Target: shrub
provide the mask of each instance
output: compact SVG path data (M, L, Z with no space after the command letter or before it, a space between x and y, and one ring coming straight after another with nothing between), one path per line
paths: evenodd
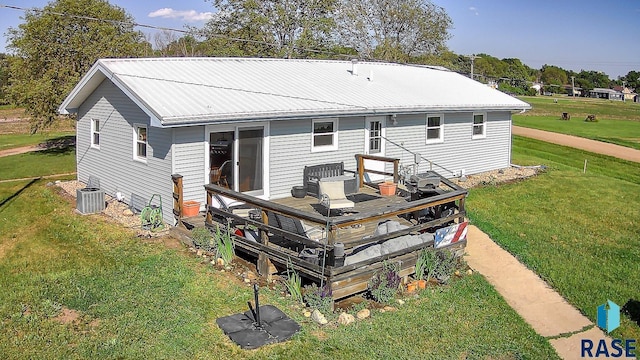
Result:
M319 311L324 314L331 313L333 308L333 303L332 292L330 287L327 283L321 288L314 283L304 287L304 299L308 306L313 309L317 309Z
M383 264L382 269L373 275L368 284L369 293L375 301L382 303L387 303L394 299L395 296L399 290L401 283L401 278L399 274L399 265L384 261Z
M211 233L206 227L195 227L191 232L191 237L193 241L194 246L198 248L203 250L210 251L213 247L213 243Z

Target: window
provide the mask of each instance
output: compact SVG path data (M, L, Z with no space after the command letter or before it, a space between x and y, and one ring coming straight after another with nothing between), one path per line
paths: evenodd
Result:
M313 127L312 140L312 151L322 151L337 150L337 119L321 119L321 120L312 120Z
M377 154L382 152L382 125L381 121L370 121L369 126L369 154Z
M96 119L91 119L91 147L95 148L99 148L100 146L100 120Z
M146 161L147 155L147 127L144 125L135 125L134 128L135 132L134 147L135 154L134 158L140 160Z
M472 139L481 138L485 138L486 136L486 124L485 115L483 114L474 114L473 117L473 126Z
M443 115L427 115L426 138L426 143L436 143L443 142L444 124Z

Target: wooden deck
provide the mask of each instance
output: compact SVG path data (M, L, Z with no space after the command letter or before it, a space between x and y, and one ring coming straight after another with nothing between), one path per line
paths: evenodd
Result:
M408 245L360 260L359 255L354 256L359 260L345 261L355 248L365 244L369 246L386 245L405 235L415 238L426 232L434 234L436 229L465 222L465 206L466 190L434 173L441 179L441 187L426 197L413 197L409 194L381 196L377 188L361 185L358 193L349 197L356 205L340 214L332 214L314 197L295 198L291 197L268 201L212 184L205 185L207 204L204 225L212 229L219 226L228 228L233 235L237 251L244 252L258 259L257 267L260 274L268 276L274 267L282 270L289 267L310 280L329 285L335 300L367 290L367 282L382 267L384 260L400 264L400 275L406 277L414 273L416 260L420 252L426 249L434 250L434 240L427 240L415 245ZM320 229L323 233L321 238L314 240L304 233L283 226L287 221ZM376 232L377 225L388 220L396 221L405 226L391 232ZM304 257L299 252L304 249L311 249L321 255L317 262ZM220 205L221 197L242 205L242 209L235 209ZM179 220L192 226L201 225L204 217L200 217ZM343 243L347 257L336 257L335 248L336 243ZM448 247L453 250L462 250L467 243L464 239ZM174 199L180 198L179 194L174 194ZM255 235L250 239L249 231Z

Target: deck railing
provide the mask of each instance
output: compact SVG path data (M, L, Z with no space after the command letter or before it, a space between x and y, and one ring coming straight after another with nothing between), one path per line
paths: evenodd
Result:
M259 232L258 241L251 241L243 236L235 235L236 246L246 252L258 257L257 268L261 275L269 275L272 262L281 267L289 266L314 281L323 281L331 286L335 299L350 295L366 289L368 279L381 267L384 260L393 260L401 263L401 276L407 276L413 273L416 259L419 251L434 244L421 244L346 266L337 266L333 247L338 239L338 231L343 228L395 218L444 204L454 203L456 211L451 215L415 225L399 231L375 236L362 237L345 242L340 238L347 250L368 243L381 243L389 239L408 234L416 234L452 222L463 222L466 215L464 205L467 191L441 177L442 183L451 188L451 191L430 197L407 202L400 202L370 211L354 213L342 216L327 217L316 212L308 212L231 190L227 188L212 184L205 185L207 196L207 210L205 224L210 227L221 226L227 228L233 234L233 227L251 227ZM304 221L324 230L326 242L318 242L269 224L269 212ZM300 248L322 249L325 257L324 265L310 262L297 256ZM225 205L223 198L235 203L242 203L243 207L253 209L253 216L249 217L239 215ZM283 239L291 246L282 246L271 241L276 238Z
M398 184L399 178L399 167L400 159L379 156L360 154L356 154L357 167L358 171L359 183L359 189L365 184L364 177L364 173L370 173L393 177L393 182ZM387 172L373 169L369 169L365 168L365 160L370 160L377 161L385 163L392 163L394 168L392 173Z

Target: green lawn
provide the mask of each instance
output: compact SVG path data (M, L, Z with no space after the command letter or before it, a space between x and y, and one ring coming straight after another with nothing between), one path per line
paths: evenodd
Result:
M34 134L33 135L27 134L5 134L0 137L0 151L3 150L25 146L33 145L37 145L45 142L49 140L52 140L68 136L74 135L74 132L46 132Z
M76 164L75 151L73 147L69 147L62 149L54 149L9 156L0 158L0 180L15 179L48 175L74 172L76 168Z
M513 162L526 165L543 164L549 167L547 172L531 180L498 187L486 187L471 190L467 204L471 221L537 273L595 323L597 306L609 299L622 306L628 303L632 305L640 300L640 216L640 164L634 163L529 139L514 136L513 149ZM611 334L617 338L640 338L640 327L624 315L622 327ZM587 174L583 173L584 158L588 160Z
M556 132L563 133L640 149L640 104L636 103L580 98L556 98L557 104L549 97L520 97L532 105L532 109L523 114L513 114L513 124L521 126ZM597 115L598 122L584 122L585 117L589 114ZM562 112L568 112L571 116L571 121L560 120Z
M347 326L318 326L302 315L300 309L292 308L291 298L283 298L278 290L261 290L261 303L277 305L302 325L302 332L286 343L245 352L229 341L214 322L216 318L246 310L246 301L253 299L250 287L227 273L221 273L183 250L169 248L157 241L138 239L133 233L105 220L100 216L82 216L74 214L71 206L42 181L0 184L0 272L0 352L4 358L167 358L171 359L228 358L279 358L348 359L381 358L405 359L422 358L455 359L463 358L544 359L557 357L547 341L538 335L511 309L494 289L479 275L465 276L445 286L426 291L418 298L411 298L395 312L380 313L374 310L372 318ZM64 324L55 320L61 309L73 309L79 316L76 321Z

